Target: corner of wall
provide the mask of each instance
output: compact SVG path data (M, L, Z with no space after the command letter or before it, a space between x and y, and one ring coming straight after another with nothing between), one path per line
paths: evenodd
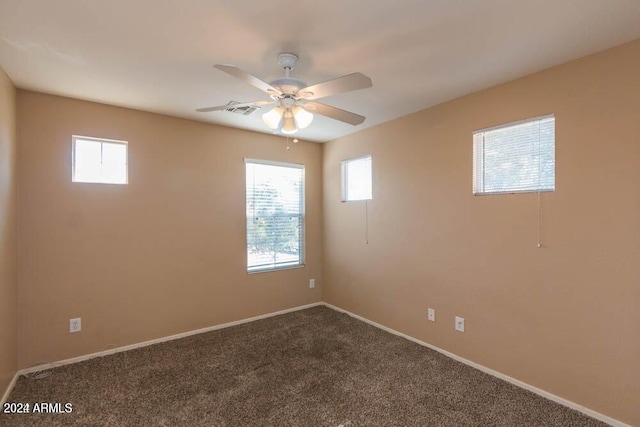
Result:
M17 264L17 180L16 137L16 88L6 73L0 67L0 294L4 296L0 300L0 395L4 401L14 382L18 365L17 361L18 347L18 287Z

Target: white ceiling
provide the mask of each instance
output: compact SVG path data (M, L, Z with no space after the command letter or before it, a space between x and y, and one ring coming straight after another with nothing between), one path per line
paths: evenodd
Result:
M640 0L375 0L246 0L242 1L222 0L0 0L0 65L18 87L269 133L258 112L248 117L226 112L196 113L195 108L224 104L232 100L243 102L268 99L262 92L212 67L213 63L231 63L267 81L282 75L275 56L282 51L297 53L300 59L293 75L310 84L358 71L373 79L373 88L324 98L322 102L367 116L365 123L356 127L318 116L310 127L296 134L300 138L321 143L521 76L629 41L640 37Z

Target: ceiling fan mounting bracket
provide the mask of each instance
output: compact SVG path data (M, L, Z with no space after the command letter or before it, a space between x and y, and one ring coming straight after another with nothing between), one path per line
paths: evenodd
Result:
M281 93L275 95L270 93L271 98L275 100L282 99L284 95L294 95L302 88L307 87L306 83L298 79L291 77L290 73L295 67L298 60L298 56L292 53L280 53L277 58L279 64L284 68L285 76L274 79L269 84L280 91Z
M298 56L294 54L290 53L280 53L277 58L279 64L286 70L293 70L298 60Z

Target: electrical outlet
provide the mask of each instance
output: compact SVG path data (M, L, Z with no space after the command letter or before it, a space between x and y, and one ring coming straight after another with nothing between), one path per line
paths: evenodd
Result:
M429 308L428 309L428 320L434 322L435 322L435 309Z
M465 329L464 322L464 318L455 316L455 330L460 332L464 332L464 327Z
M309 282L309 288L315 288L315 279L310 279Z
M80 332L81 330L81 318L74 318L69 320L69 332L71 333Z

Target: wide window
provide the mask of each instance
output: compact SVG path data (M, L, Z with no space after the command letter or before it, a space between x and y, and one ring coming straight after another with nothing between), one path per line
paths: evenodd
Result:
M258 160L246 159L246 205L247 227L247 260L248 272L253 272L302 266L304 262L304 165L280 163Z
M95 183L118 184L127 184L128 179L127 166L127 142L92 138L79 136L73 136L72 159L72 182Z
M474 194L486 194L549 191L555 191L555 119L554 115L549 115L480 131L474 132L473 136L474 154L474 177L473 188Z
M348 201L368 200L372 199L372 164L370 154L362 157L346 160L342 162L342 201Z

